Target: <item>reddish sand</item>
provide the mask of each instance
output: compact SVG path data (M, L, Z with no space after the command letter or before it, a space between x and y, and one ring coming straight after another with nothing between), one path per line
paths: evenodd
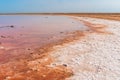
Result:
M44 53L44 57L39 58L41 59L29 61L23 60L16 62L9 63L4 65L4 64L0 66L1 71L0 72L0 80L5 80L3 79L12 80L28 80L26 79L35 80L63 80L67 77L71 76L72 75L72 71L68 69L64 66L57 65L56 67L52 67L48 66L50 65L50 63L54 60L48 56L47 57L48 54L45 55Z

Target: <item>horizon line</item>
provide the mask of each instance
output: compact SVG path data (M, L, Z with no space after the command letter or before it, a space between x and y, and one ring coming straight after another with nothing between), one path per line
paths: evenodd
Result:
M119 14L120 12L42 12L44 13L38 12L20 12L16 13L0 13L1 14Z

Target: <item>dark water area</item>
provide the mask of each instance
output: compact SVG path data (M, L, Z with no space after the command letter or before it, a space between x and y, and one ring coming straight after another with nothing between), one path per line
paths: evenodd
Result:
M31 50L35 48L41 47L43 45L48 44L55 41L59 41L57 40L64 38L67 33L72 32L78 30L82 31L83 30L87 30L88 28L78 21L69 17L65 16L56 16L38 15L0 15L0 62L5 60L5 58L9 58L10 55L17 54L13 56L18 56L18 54L25 54L27 52L24 50L28 49L32 49Z

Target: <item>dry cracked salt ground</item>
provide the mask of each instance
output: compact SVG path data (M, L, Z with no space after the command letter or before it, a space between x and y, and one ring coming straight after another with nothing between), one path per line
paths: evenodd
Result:
M52 53L54 54L50 54L54 57L55 57L56 61L53 63L51 64L65 64L72 69L74 74L69 78L65 79L68 80L120 80L120 32L119 34L120 28L120 23L119 21L107 20L94 18L80 17L75 17L81 20L84 20L92 23L103 24L107 25L107 29L106 30L113 33L113 35L107 34L109 35L105 35L94 33L92 33L87 35L83 38L80 38L80 40L75 41L68 44L66 44L63 46L57 46L54 48L58 48L53 52Z

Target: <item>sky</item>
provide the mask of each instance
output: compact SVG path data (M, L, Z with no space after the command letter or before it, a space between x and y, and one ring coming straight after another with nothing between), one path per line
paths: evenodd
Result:
M0 0L0 13L58 13L62 12L67 13L71 13L69 12L74 13L79 12L84 13L88 12L89 13L104 12L102 13L107 12L120 12L120 0Z

